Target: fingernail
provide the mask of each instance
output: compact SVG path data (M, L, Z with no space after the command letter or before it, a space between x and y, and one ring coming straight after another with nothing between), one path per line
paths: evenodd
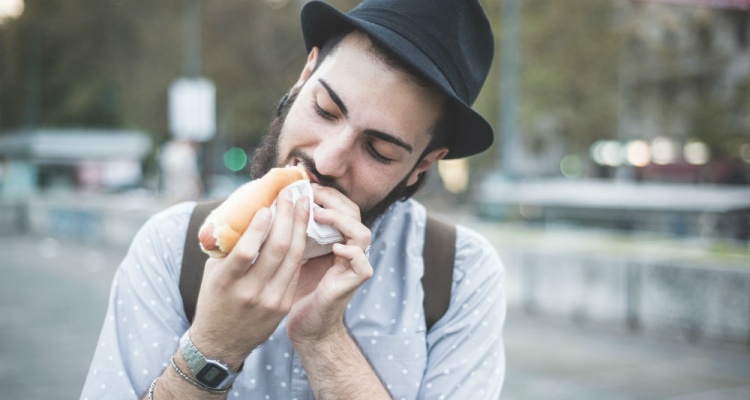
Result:
M311 209L310 208L310 204L309 199L306 195L305 197L303 197L299 200L302 202L302 206L307 210Z
M293 195L291 190L287 189L285 189L283 194L286 199L292 201L293 199Z

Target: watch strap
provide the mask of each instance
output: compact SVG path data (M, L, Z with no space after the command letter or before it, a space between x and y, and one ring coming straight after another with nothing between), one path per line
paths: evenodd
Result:
M223 390L231 387L236 377L243 370L241 365L239 372L233 372L226 364L219 360L212 360L208 359L199 351L190 338L187 330L180 340L180 347L187 364L197 381L208 389L217 390ZM219 369L226 377L219 382L212 384L202 379L202 372L208 366Z

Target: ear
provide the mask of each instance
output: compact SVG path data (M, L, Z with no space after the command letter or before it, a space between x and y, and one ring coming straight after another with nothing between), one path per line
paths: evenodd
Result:
M317 64L318 56L320 51L318 47L313 47L309 54L305 65L295 86L300 87L309 79L313 72Z
M447 147L441 147L430 152L424 157L419 161L417 165L411 173L409 177L407 182L407 186L411 186L415 184L418 180L420 174L430 169L433 164L442 159L448 154L449 150Z

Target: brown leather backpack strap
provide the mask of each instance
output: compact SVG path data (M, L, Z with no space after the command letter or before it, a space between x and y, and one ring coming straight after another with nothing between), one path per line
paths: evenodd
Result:
M446 223L427 214L425 229L425 238L423 250L424 272L422 280L424 292L423 304L428 331L446 312L450 303L451 291L456 250L456 225Z
M183 301L183 305L188 321L192 323L195 313L199 291L204 271L205 264L208 259L208 255L201 250L198 239L198 233L202 224L210 212L222 203L225 199L197 203L191 215L185 240L180 277L179 286Z

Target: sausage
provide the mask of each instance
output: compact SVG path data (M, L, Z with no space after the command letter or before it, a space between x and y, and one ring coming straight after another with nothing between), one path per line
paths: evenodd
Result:
M276 168L271 169L267 174L260 178L246 183L233 192L226 200L209 214L199 230L199 242L202 250L211 257L218 258L223 258L234 248L239 239L245 231L258 210L264 207L270 207L283 189L296 181L305 179L309 180L309 175L302 165Z

